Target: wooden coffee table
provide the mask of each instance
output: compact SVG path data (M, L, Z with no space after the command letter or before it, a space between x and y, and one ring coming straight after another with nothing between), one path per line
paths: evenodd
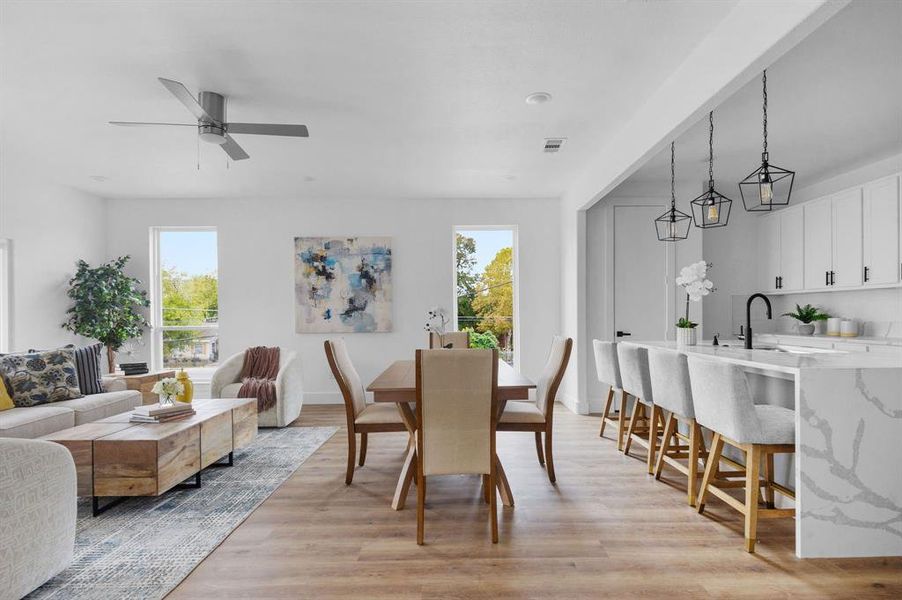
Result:
M77 492L79 496L91 496L95 516L127 498L135 496L157 496L177 487L201 487L201 470L213 466L232 466L233 452L248 445L255 439L257 430L257 399L229 399L197 400L192 403L197 414L185 420L156 424L129 424L130 412L124 413L50 434L41 438L62 444L69 449L75 462L77 474ZM100 498L111 497L116 499L101 507ZM193 484L182 483L193 477ZM227 462L218 462L227 457Z

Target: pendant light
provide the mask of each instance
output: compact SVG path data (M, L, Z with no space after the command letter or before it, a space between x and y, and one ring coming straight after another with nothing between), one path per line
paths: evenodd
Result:
M795 172L771 165L769 161L767 142L767 79L765 70L762 77L763 89L763 142L762 165L739 183L740 191L745 209L750 212L771 211L774 207L784 206L789 204Z
M671 206L669 210L654 220L657 234L658 241L673 242L687 239L692 217L676 209L675 204L675 145L673 141L671 144Z
M696 227L705 228L713 228L727 226L732 204L732 200L721 194L714 189L713 161L713 135L714 129L713 110L709 114L709 177L707 189L702 194L691 201L692 216Z

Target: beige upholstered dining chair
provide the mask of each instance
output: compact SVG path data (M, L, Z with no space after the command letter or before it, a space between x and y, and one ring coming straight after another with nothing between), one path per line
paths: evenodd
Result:
M345 404L348 435L348 457L345 483L350 486L353 478L356 455L356 434L360 434L361 442L359 460L359 465L364 466L367 448L367 437L369 433L392 432L406 432L407 430L394 403L367 404L365 391L360 378L350 359L344 341L340 339L333 339L324 341L325 351L330 368L339 386Z
M424 541L426 478L433 475L470 474L482 475L484 491L490 507L491 538L493 543L498 542L495 438L497 411L497 386L498 368L497 351L478 349L435 349L416 352L417 441L417 543L422 545Z
M536 402L512 401L507 403L497 427L498 431L517 431L534 432L536 447L539 463L545 467L550 481L554 483L556 479L553 462L552 443L554 404L557 392L567 367L572 348L572 339L554 336L550 353L536 386ZM544 455L542 436L544 432Z
M430 349L447 348L460 348L464 349L469 348L469 332L465 331L454 331L441 334L442 335L430 331L428 340Z

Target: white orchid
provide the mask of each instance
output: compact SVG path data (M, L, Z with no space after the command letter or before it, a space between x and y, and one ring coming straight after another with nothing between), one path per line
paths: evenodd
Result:
M445 333L445 328L449 320L444 309L439 306L432 306L426 313L426 322L424 328L427 332L442 335Z
M685 289L687 295L686 310L685 318L680 319L679 327L686 327L691 328L697 325L689 320L689 301L700 301L704 297L714 292L715 288L713 282L707 278L707 272L713 265L702 260L682 268L679 275L675 280L676 283Z

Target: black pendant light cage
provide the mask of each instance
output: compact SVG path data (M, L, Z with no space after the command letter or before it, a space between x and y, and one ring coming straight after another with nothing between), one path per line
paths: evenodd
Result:
M671 206L669 210L654 220L658 241L674 242L687 239L692 220L691 216L676 209L675 204L675 145L673 141L671 144Z
M725 227L728 223L732 205L732 200L718 192L714 188L713 159L713 133L714 129L713 118L713 110L709 114L709 177L707 189L700 195L691 201L691 207L692 215L695 226L703 229Z
M770 164L767 148L767 79L765 70L762 77L763 89L763 142L762 165L738 183L745 210L752 212L762 212L771 211L776 207L789 205L795 172Z

